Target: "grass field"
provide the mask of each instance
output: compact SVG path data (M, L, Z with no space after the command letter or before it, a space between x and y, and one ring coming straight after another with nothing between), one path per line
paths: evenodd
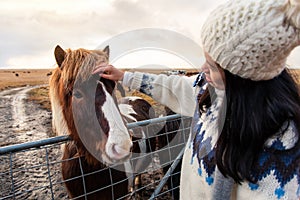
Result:
M33 85L48 84L49 77L49 73L53 70L49 69L25 69L21 70L20 69L16 70L0 70L0 91L14 87L17 87L29 85Z
M48 85L51 69L13 69L9 70L5 69L7 70L0 70L0 91L7 89L16 87L20 87L30 85ZM31 90L29 94L29 100L34 101L41 105L42 109L47 109L49 112L51 109L48 92L49 90L48 86L47 86L37 89Z
M53 69L30 69L16 70L10 69L12 70L0 70L0 91L11 88L15 87L19 87L29 85L35 85L48 84L50 75ZM44 108L50 111L51 110L49 98L48 94L49 90L48 86L47 86L32 90L29 95L31 100L36 102L40 104ZM136 92L131 95L137 95L147 99L154 107L158 104L151 99ZM300 70L291 70L299 84L300 86ZM155 73L162 73L158 70L153 70L145 69L144 72ZM189 73L195 73L195 71L186 71Z

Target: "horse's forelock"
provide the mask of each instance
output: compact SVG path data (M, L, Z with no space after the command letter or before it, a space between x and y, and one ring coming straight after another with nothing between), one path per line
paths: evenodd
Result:
M87 81L92 75L92 73L95 67L102 62L108 62L108 58L106 54L103 52L99 50L90 50L84 49L80 48L82 49L72 50L68 49L67 52L65 59L62 66L62 70L63 76L62 74L63 81L66 87L69 83L70 85L70 80L76 81L83 82Z

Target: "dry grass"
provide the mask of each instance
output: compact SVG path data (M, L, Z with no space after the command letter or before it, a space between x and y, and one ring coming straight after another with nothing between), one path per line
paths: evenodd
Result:
M0 91L4 90L9 88L18 87L29 85L33 85L48 84L49 76L46 75L52 71L51 69L35 69L25 70L27 69L22 70L18 69L19 70L0 70Z
M0 70L0 91L11 88L20 87L28 85L39 85L48 84L50 72L53 70L51 69L21 69L15 70L11 69L13 70ZM34 101L39 104L40 104L43 109L47 109L49 112L51 109L48 93L49 89L48 86L32 90L29 94L29 101Z
M24 86L29 85L33 85L48 84L49 78L49 74L53 69L33 69L27 70L0 70L0 91L10 88ZM50 87L46 86L41 88L32 90L29 94L29 100L34 101L41 105L41 107L50 111L51 109L48 93ZM151 105L155 108L156 112L161 109L161 105L145 95L135 91L127 95L135 95L144 98L149 101ZM300 70L290 70L294 75L297 82L300 86ZM159 73L159 71L151 71L151 73Z
M49 98L49 86L45 86L47 87L43 87L31 90L29 93L29 100L34 102L40 104L41 108L44 109L45 109L50 112L51 110L51 104Z

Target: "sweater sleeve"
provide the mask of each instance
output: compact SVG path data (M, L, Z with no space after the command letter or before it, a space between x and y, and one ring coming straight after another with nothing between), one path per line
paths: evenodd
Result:
M123 80L123 85L137 90L153 98L153 99L166 106L176 113L178 113L187 116L193 116L195 110L196 104L195 97L196 99L196 88L192 86L195 79L195 76L190 77L173 75L167 76L162 74L158 75L136 72L133 73L129 72L125 72Z

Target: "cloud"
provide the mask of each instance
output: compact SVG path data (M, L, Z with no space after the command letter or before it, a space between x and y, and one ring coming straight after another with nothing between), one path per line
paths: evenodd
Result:
M116 1L110 3L110 5L100 5L90 1L85 4L76 5L75 1L70 1L62 3L57 1L50 4L35 7L36 1L26 1L26 3L19 1L11 1L13 2L2 1L0 4L0 23L1 29L0 36L2 41L0 45L2 51L0 57L0 67L6 66L13 63L14 58L20 60L29 56L39 56L41 52L47 52L51 49L53 49L56 44L60 44L66 48L93 48L106 38L118 33L142 26L144 24L151 24L150 20L151 16L140 6L134 2Z
M2 0L0 3L0 25L1 29L0 34L1 39L0 68L8 65L18 67L22 67L22 63L27 66L36 65L43 67L51 66L54 61L53 52L54 47L59 44L64 48L86 48L93 49L106 40L116 35L124 32L142 28L161 28L176 31L184 35L199 43L201 26L208 14L216 5L226 0L188 0L184 1L180 0L115 0L109 1L89 0L85 1L77 0L46 0L41 3L39 0ZM48 58L40 58L46 55Z

